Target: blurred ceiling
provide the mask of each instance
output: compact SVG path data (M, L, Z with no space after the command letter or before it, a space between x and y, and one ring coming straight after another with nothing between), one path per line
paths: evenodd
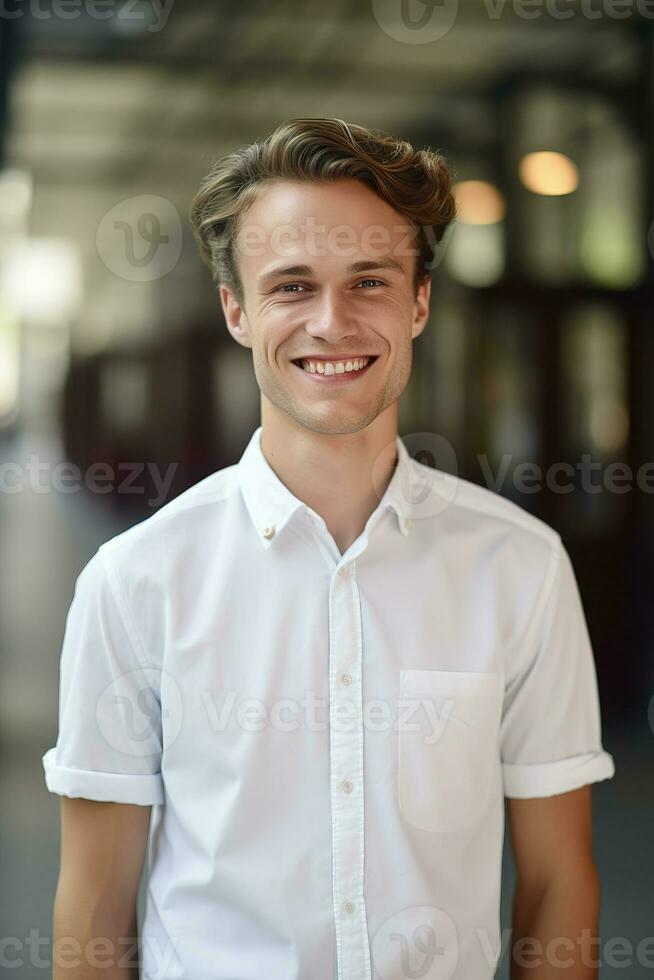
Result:
M176 0L162 29L150 32L147 19L93 18L80 2L76 19L46 18L29 20L28 55L13 87L12 126L8 157L32 170L38 182L112 184L146 180L162 184L194 183L212 159L242 143L266 135L274 123L290 116L331 115L411 133L427 129L446 146L479 146L492 137L493 118L488 99L504 81L523 72L571 75L600 84L607 78L627 84L638 63L634 25L604 18L602 23L579 16L572 19L523 19L505 7L500 19L488 14L503 8L496 0L466 0L460 4L455 25L444 38L425 44L398 43L377 24L370 2L355 7L344 0L264 3L260 0ZM133 18L138 8L131 2L123 7ZM154 10L147 0L142 10Z
M335 116L389 130L452 154L477 158L503 135L495 111L499 96L516 77L528 75L615 88L628 94L640 68L639 22L576 15L570 19L526 18L502 0L459 0L455 24L444 37L430 43L401 43L380 26L379 7L397 0L374 0L356 6L343 0L265 3L261 0L175 0L139 0L103 0L104 19L93 13L93 0L64 0L69 16L47 16L47 0L24 0L20 22L24 50L11 89L6 165L27 169L35 179L30 234L71 238L81 250L87 287L86 321L94 320L88 302L104 308L124 301L124 282L108 280L96 253L95 234L102 216L128 194L164 195L184 215L199 181L216 158L250 140L265 137L280 121L293 116ZM143 318L137 302L133 318ZM188 269L196 262L189 250Z

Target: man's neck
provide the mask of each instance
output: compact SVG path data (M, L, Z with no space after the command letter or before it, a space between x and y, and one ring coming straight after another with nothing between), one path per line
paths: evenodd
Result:
M314 432L300 425L262 397L262 419L261 448L268 463L285 486L297 497L323 518L342 555L363 530L368 519L376 508L392 476L397 460L396 438L397 434L397 406L394 402L369 425L357 432L333 435Z

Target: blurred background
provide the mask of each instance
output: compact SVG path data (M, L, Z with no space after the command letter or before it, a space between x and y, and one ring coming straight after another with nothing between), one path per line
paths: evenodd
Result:
M595 847L602 883L602 976L642 977L654 972L654 674L653 633L654 496L653 55L654 4L639 0L480 0L265 3L260 0L4 0L0 7L0 696L0 931L4 972L22 980L49 976L52 904L59 862L59 800L46 790L40 757L56 740L59 652L75 578L97 547L212 471L237 461L259 419L259 396L248 352L230 340L209 271L200 263L187 217L191 197L215 159L295 116L332 116L384 129L444 153L454 170L461 218L436 255L430 325L416 341L413 378L400 403L400 434L439 433L455 452L423 459L509 497L559 530L573 559L596 657L605 747L616 759L615 779L594 785ZM513 866L507 839L502 926L509 927ZM507 976L506 953L496 976Z

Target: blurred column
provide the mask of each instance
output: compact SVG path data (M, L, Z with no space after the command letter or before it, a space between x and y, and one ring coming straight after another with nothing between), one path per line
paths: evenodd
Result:
M0 168L4 163L6 135L8 121L9 93L10 79L18 58L19 25L21 14L17 0L4 0L2 16L0 20Z
M646 286L639 294L632 352L632 383L635 395L633 408L634 426L633 438L639 461L645 464L650 463L650 472L654 467L654 401L652 393L652 384L654 377L654 331L652 323L652 302L654 298L654 136L652 125L654 114L654 36L650 29L641 38L641 70L643 81L643 97L640 101L639 128L643 135L645 153L644 210L648 220ZM638 590L639 600L634 613L635 622L632 628L637 636L646 638L647 649L643 651L643 660L646 666L646 694L649 723L654 735L654 606L651 600L651 584L654 579L654 492L639 493L639 507L634 510L635 533L632 559L634 577L647 584Z

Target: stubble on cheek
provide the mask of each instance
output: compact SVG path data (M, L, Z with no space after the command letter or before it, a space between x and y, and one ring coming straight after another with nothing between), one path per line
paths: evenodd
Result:
M285 377L285 372L289 372L294 369L291 364L284 366L275 359L274 352L269 355L273 362L268 360L265 354L253 348L253 367L258 386L263 395L271 402L284 411L289 412L295 402L290 387L290 378Z

